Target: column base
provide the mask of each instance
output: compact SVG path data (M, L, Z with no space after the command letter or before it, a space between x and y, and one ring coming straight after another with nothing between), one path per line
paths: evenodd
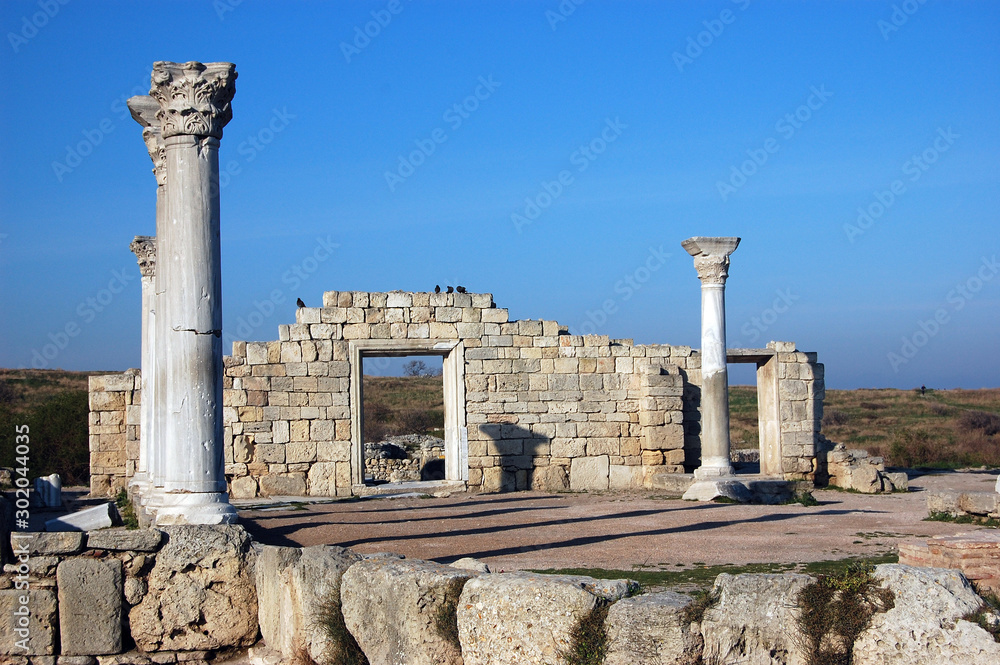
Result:
M158 494L157 506L150 509L155 512L154 522L156 526L196 524L211 525L236 523L238 519L236 510L229 502L228 494L224 492L182 493L167 493Z
M735 470L728 457L720 457L718 458L707 458L703 459L701 466L694 471L694 476L696 480L710 480L722 478L728 478L735 475Z
M717 498L722 498L741 503L748 503L753 499L752 494L746 486L734 478L717 478L713 480L696 480L682 496L682 500L703 501L711 501Z

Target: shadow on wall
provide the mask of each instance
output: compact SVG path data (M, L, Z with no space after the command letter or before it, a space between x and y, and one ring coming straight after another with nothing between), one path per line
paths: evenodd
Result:
M479 426L480 431L491 439L487 443L487 455L496 459L493 467L482 467L483 479L482 490L486 492L497 491L501 492L532 489L551 491L569 489L569 476L567 467L550 464L551 442L549 437L514 424L488 423ZM536 462L545 465L536 467Z

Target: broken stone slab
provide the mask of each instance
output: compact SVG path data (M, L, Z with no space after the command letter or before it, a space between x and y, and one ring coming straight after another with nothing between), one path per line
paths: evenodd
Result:
M83 532L16 532L11 534L10 540L12 548L15 553L20 553L26 548L29 556L46 555L64 555L75 554L81 551L83 547Z
M92 531L112 527L114 522L119 517L114 502L109 502L81 510L46 521L46 530L50 532L81 531Z
M646 594L618 601L610 607L605 623L607 638L607 652L603 665L662 665L694 663L702 647L700 634L691 629L691 623L684 618L685 610L692 601L691 596L669 591Z
M729 479L705 480L696 480L682 496L682 500L705 501L711 501L717 498L726 498L741 503L749 503L752 499L752 494L748 488L738 481Z
M704 647L703 658L706 663L786 663L790 665L804 665L810 661L804 647L806 641L798 626L799 607L798 597L803 588L816 580L811 576L799 574L722 574L717 577L712 592L718 595L718 601L705 612L701 625Z
M891 487L885 488L890 491L904 492L908 490L908 474L905 472L883 472L883 485L887 480Z
M130 609L129 620L136 646L144 652L163 650L193 651L248 646L254 643L258 630L258 610L253 571L254 558L250 537L240 525L178 525L163 527L167 540L156 556L156 560L147 580L148 591L140 604Z
M1000 662L1000 645L982 627L961 618L980 609L982 601L965 578L955 570L913 567L897 564L883 564L876 567L874 576L894 594L894 606L886 612L874 614L868 628L860 634L854 644L853 661L856 665L881 665L887 663L898 663L904 665L927 665L945 663L952 665L971 665Z
M61 654L66 655L98 655L119 653L122 649L122 618L123 574L121 561L116 559L101 560L83 557L66 559L58 566L57 573Z
M570 648L572 631L581 621L598 608L618 600L636 591L639 585L629 580L600 580L583 576L547 575L517 572L513 573L485 575L473 578L465 585L457 611L458 627L465 665L506 665L513 662L523 665L547 665L563 661L563 656Z
M153 552L159 549L163 539L163 532L157 529L150 528L140 529L114 528L88 532L86 544L89 549L97 549L115 551L130 551Z
M396 560L383 558L365 560L353 565L344 573L341 586L341 599L344 622L370 663L405 663L409 665L463 665L463 652L448 616L453 617L463 586L478 573L420 560Z
M463 557L449 564L453 567L463 569L475 571L482 573L490 573L491 570L488 564L471 557Z
M27 590L7 589L0 591L0 634L0 654L23 656L50 655L55 653L57 617L56 592L46 589L33 589ZM19 625L21 616L26 616L27 627ZM24 596L27 596L27 604L21 602ZM20 647L19 643L27 647L27 651Z

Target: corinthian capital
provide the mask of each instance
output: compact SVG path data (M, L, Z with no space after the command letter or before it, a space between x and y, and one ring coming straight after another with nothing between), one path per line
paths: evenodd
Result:
M208 136L221 140L224 126L232 119L231 101L235 93L235 81L237 77L234 63L200 63L196 62L178 63L160 61L153 64L150 96L160 104L157 115L164 140L177 135Z
M737 247L740 241L739 237L694 237L683 241L682 245L687 252L694 257L694 263L699 278L703 284L725 284L728 274L729 256Z
M155 273L156 251L156 238L152 236L136 236L130 245L130 249L136 255L140 271L143 277L152 277Z
M154 166L153 171L159 186L165 185L166 172L165 167L166 161L165 149L162 138L160 124L156 117L160 105L151 96L133 96L127 101L127 105L134 120L143 127L142 136Z

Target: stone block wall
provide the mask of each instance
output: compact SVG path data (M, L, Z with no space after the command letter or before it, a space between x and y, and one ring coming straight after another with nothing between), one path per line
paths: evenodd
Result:
M233 343L233 354L225 358L224 403L226 472L234 499L271 495L347 496L357 491L364 465L358 413L363 358L370 356L436 354L445 356L446 432L451 422L451 456L461 457L461 469L448 478L466 481L470 489L501 490L621 489L648 486L652 475L689 472L700 464L700 353L686 346L643 345L602 335L574 335L553 320L509 320L508 310L496 307L491 294L380 292L325 292L322 308L298 308L295 324L279 325L277 341ZM767 472L791 480L815 480L817 471L816 442L822 417L823 369L814 355L797 351L793 342L772 342L767 349L751 350L758 369L762 415L762 453L774 458ZM92 384L92 393L108 393L92 404L92 450L112 441L95 440L94 421L115 420L94 407L119 410L124 423L139 410L121 411L138 402L138 378L133 375L130 393L109 390L127 382L106 377ZM99 466L92 487L102 493L124 484L135 468L136 445L117 466Z
M138 456L141 389L141 378L139 370L131 369L124 373L89 377L89 426L90 480L91 494L98 496L112 496L127 485L127 481L135 472Z

